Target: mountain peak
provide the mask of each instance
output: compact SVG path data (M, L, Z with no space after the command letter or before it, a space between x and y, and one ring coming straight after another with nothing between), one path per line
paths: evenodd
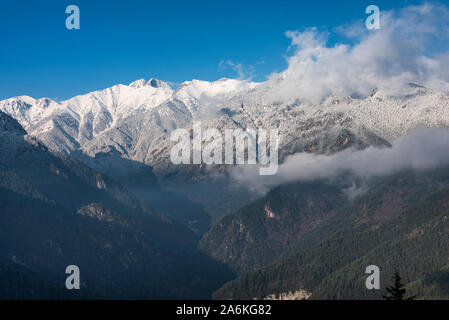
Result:
M152 79L148 80L147 85L151 85L149 86L156 88L162 87L167 85L166 83L162 81L157 79L151 78Z
M129 84L129 87L137 88L141 88L142 87L147 85L145 84L147 84L145 79L140 79L138 80L137 80Z
M154 78L150 78L147 82L145 79L140 79L133 82L129 84L129 87L137 88L141 88L147 86L149 86L155 88L160 88L164 87L165 88L170 87L167 83L160 80Z

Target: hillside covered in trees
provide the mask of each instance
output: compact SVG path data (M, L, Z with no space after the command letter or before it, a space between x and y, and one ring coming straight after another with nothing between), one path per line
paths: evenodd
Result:
M329 207L323 199L326 192L310 192L308 203L299 196L292 198L283 185L257 202L224 219L203 239L202 248L240 272L240 276L215 292L214 297L218 299L243 299L260 298L303 290L311 293L311 299L381 299L384 290L367 290L365 286L366 277L365 270L368 265L378 265L381 272L381 287L385 288L395 270L399 270L410 293L419 299L434 298L449 298L449 168L431 172L419 172L405 171L393 176L378 178L370 182L369 190L352 201L344 201L341 196L337 206ZM266 252L253 243L250 239L265 239ZM280 250L278 238L290 243L285 250ZM226 241L226 250L216 251L219 241ZM272 215L282 217L277 219L267 216L265 206L270 206ZM287 190L299 190L307 186L299 183ZM305 203L313 204L312 216L305 220L310 211ZM323 184L315 186L323 190L333 190ZM252 269L240 268L244 260ZM240 238L241 242L233 242L225 239ZM334 197L339 197L338 191L329 193Z

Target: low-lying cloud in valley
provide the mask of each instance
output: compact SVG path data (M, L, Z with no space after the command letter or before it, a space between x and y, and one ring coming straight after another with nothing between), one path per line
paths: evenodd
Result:
M321 179L332 179L347 172L352 173L361 178L369 178L374 176L389 175L406 169L423 170L435 169L449 164L449 129L421 128L415 130L408 135L394 141L391 148L370 147L363 150L346 150L333 155L322 155L307 153L299 153L288 157L285 162L280 165L277 174L273 176L259 176L258 169L254 166L237 166L233 172L233 177L238 183L246 185L253 190L263 193L280 184L298 181L311 181Z

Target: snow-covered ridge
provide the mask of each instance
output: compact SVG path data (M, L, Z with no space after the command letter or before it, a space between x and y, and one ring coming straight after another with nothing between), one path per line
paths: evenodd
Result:
M185 82L175 91L169 84L157 79L139 79L127 85L119 84L109 88L74 97L64 101L58 102L48 98L35 99L27 96L20 96L0 101L0 109L14 118L31 134L41 137L51 147L60 151L70 152L70 150L78 148L127 119L143 112L147 112L170 100L185 100L189 106L194 105L200 105L199 100L205 98L212 98L221 95L228 95L235 91L243 90L254 87L255 83L229 79L210 82L196 80Z
M247 91L251 90L258 86L258 83L232 79L223 78L214 82L210 82L206 81L198 80L187 81L181 84L176 91L176 95L180 97L185 97L189 96L194 98L199 99L203 96L214 97L227 94L234 94L238 92Z
M82 121L85 116L90 113L94 115L100 112L109 113L114 119L118 119L131 113L135 108L142 107L146 107L150 108L156 106L169 98L173 94L173 89L166 83L156 79L151 79L147 81L140 79L128 85L119 84L109 88L92 92L84 95L80 95L64 101L58 102L48 98L35 99L27 96L20 96L0 101L0 106L3 111L13 116L27 129L47 118L60 113L68 113L78 121Z
M316 105L292 99L279 99L274 102L269 93L279 85L276 79L260 83L229 79L223 79L213 82L195 80L184 82L175 90L168 84L156 79L145 80L141 79L126 85L118 85L60 102L45 98L39 99L23 96L0 101L0 109L14 118L32 135L36 136L52 149L69 153L80 151L93 159L98 154L119 153L122 157L153 166L157 170L167 166L171 143L169 137L171 131L177 128L191 128L194 121L201 120L204 126L217 129L254 127L269 129L279 128L280 137L280 150L281 156L299 152L334 152L338 150L335 141L350 141L360 147L378 143L384 144L406 134L416 127L449 127L449 94L414 85L408 85L405 92L399 96L390 96L378 90L368 97L350 97L328 96Z

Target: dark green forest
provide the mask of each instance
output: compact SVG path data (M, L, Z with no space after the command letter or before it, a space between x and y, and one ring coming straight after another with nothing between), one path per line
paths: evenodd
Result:
M263 298L269 295L304 290L311 293L311 299L381 299L394 271L399 270L411 295L416 295L418 299L449 298L448 284L449 250L449 172L447 168L433 172L403 172L397 175L372 181L370 190L353 201L340 201L340 207L334 207L332 216L324 221L319 214L319 223L302 234L292 232L295 224L302 224L307 211L297 197L292 205L290 196L282 191L285 186L273 191L261 200L271 204L275 213L284 214L283 209L288 212L288 221L281 230L279 224L273 232L268 225L279 223L264 216L264 210L255 210L250 206L221 222L226 226L217 226L202 240L213 243L203 243L202 247L207 251L214 247L213 239L255 238L258 234L251 231L256 230L267 239L274 239L281 234L292 240L287 250L277 250L276 242L267 241L267 246L273 245L273 252L261 257L253 258L258 255L263 255L265 251L247 242L227 242L228 250L219 259L230 264L241 276L226 284L213 295L218 299L240 299ZM370 265L377 265L381 271L382 290L366 290L365 285L365 268ZM257 224L260 219L259 229L254 225L247 231L249 235L229 226L243 223L245 215L258 218L245 220ZM321 214L329 209L318 204L324 192L317 192L315 207ZM239 259L249 262L254 268L250 271L239 268ZM243 251L245 256L231 260L225 255ZM259 261L267 261L266 266L260 268ZM225 232L240 232L240 235L230 235ZM272 197L277 198L278 205L273 205ZM236 243L239 247L230 247Z

